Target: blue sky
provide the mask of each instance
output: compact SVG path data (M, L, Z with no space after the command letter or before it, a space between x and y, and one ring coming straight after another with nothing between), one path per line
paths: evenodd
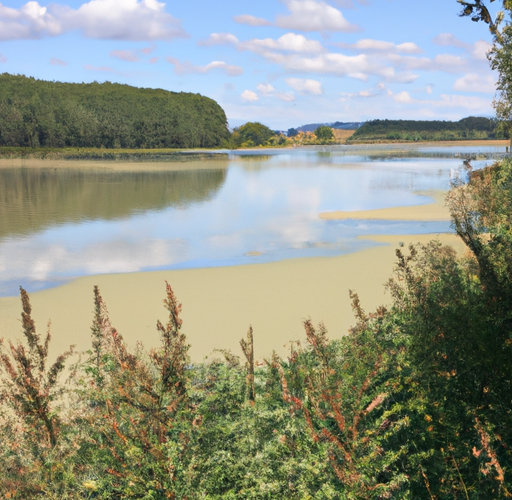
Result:
M43 79L70 82L112 81L136 86L199 93L215 99L225 110L231 127L250 121L259 121L275 129L286 129L308 123L343 121L363 121L376 118L457 120L470 115L491 116L496 75L490 70L485 54L490 47L491 37L486 26L457 16L461 6L454 0L294 0L185 0L181 1L135 0L59 0L55 2L6 0L0 3L0 72L16 73Z

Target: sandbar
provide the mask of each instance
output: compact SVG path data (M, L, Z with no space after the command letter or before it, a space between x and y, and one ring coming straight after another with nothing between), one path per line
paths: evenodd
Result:
M61 286L30 294L34 318L39 332L44 334L49 318L52 332L51 356L55 356L73 343L80 352L90 347L90 329L93 307L93 286L98 285L109 310L112 323L132 348L138 340L148 347L158 346L158 336L155 326L158 318L164 323L168 317L162 303L165 293L165 279L170 283L183 307L183 329L191 346L190 353L192 361L197 362L219 354L211 354L215 348L229 349L240 356L239 340L246 335L249 325L253 325L255 340L255 353L258 360L268 356L275 350L284 357L289 351L289 342L295 340L305 341L302 325L303 318L311 318L314 323L324 322L332 338L341 338L354 323L349 296L349 289L357 291L366 310L370 312L378 306L390 302L383 285L391 276L395 260L395 250L400 241L405 244L428 241L437 238L462 252L464 246L454 234L435 235L389 236L370 237L380 245L349 254L333 257L291 259L277 262L226 267L101 275L80 278ZM21 337L20 313L21 309L19 297L2 297L0 301L0 336L12 339Z
M369 220L391 220L414 221L444 221L451 220L450 213L444 202L446 192L442 191L433 191L419 194L424 194L434 199L433 203L408 206L397 206L388 208L356 211L340 211L324 212L319 215L320 219L329 220L358 219Z

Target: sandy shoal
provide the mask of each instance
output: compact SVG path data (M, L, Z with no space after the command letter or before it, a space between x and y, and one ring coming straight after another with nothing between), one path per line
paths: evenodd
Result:
M444 221L451 220L450 213L444 202L446 192L442 191L432 191L434 192L418 193L419 194L424 194L434 199L433 203L409 206L393 207L381 209L354 211L340 211L324 212L319 215L320 219L329 220L358 219L371 220L391 220L414 221Z
M201 361L216 348L230 349L240 355L239 340L245 335L250 324L254 327L256 356L260 359L269 355L274 349L283 356L288 352L285 346L290 340L304 340L301 319L311 317L314 323L324 322L333 338L340 338L354 322L348 292L350 288L358 292L364 308L368 311L388 302L383 285L391 275L395 259L395 249L400 242L408 243L425 242L436 237L462 251L462 243L453 235L437 235L374 237L382 245L354 253L331 258L303 258L270 263L227 267L121 274L100 275L81 278L61 286L31 294L33 313L39 333L44 333L46 324L51 317L52 324L52 357L74 343L79 350L89 349L93 304L93 285L98 285L109 310L112 323L132 347L139 340L147 347L155 346L159 342L155 327L157 318L165 322L167 318L162 302L165 292L165 279L170 283L183 307L183 329L191 345L190 353L193 361ZM0 336L11 338L21 337L20 316L21 310L19 297L0 297Z

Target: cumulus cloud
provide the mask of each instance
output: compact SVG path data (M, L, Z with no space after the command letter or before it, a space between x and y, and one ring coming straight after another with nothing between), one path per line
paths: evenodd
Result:
M0 4L0 40L27 39L37 39L46 36L56 36L61 34L64 30L61 20L59 19L58 12L65 13L66 10L52 6L49 8L41 6L37 1L30 1L18 9L7 7Z
M348 56L343 54L335 53L320 54L312 57L307 57L296 54L284 54L269 52L263 55L269 61L282 66L286 70L292 72L329 74L339 76L344 76L354 78L363 81L367 81L370 76L378 76L389 82L409 83L415 80L418 76L408 71L404 72L396 72L393 67L384 65L379 59L371 59L366 54L361 54L354 56Z
M396 94L388 90L387 94L392 98L395 103L419 106L424 106L430 108L459 108L465 112L488 112L489 108L489 101L490 100L474 96L467 96L442 94L439 99L415 99L407 92L403 91Z
M115 50L110 52L110 57L113 57L124 61L131 62L136 62L140 60L140 59L136 52L131 50Z
M241 50L247 50L260 53L268 50L283 51L307 53L315 53L322 52L324 49L320 42L308 39L302 35L292 33L288 33L275 40L270 38L264 39L254 39L242 42L237 46Z
M473 49L471 53L473 57L474 58L478 60L487 61L487 56L488 52L492 49L492 45L489 43L483 40L478 40L480 41L475 42L473 46Z
M231 44L237 45L239 41L235 35L228 33L213 33L205 40L201 40L197 42L197 45L202 46L224 45Z
M453 87L453 90L465 92L491 93L496 90L496 81L493 75L482 75L474 73L469 73L458 79L456 81Z
M340 11L334 7L323 1L311 0L283 0L290 13L286 15L278 15L273 23L265 19L246 14L233 17L235 22L252 26L270 26L274 25L280 28L308 32L316 31L321 32L350 32L361 31L358 26L348 22Z
M42 6L36 1L30 1L18 9L9 8L0 4L0 40L25 39L36 39L48 36L57 36L66 32L80 30L85 37L101 39L132 40L145 40L168 39L187 36L179 21L165 11L165 4L154 0L91 0L75 9L59 4L51 4L47 7Z
M337 44L339 47L353 50L366 51L385 51L414 54L423 52L423 50L414 43L410 42L406 42L398 45L391 42L371 39L362 39L353 44L345 44L343 43Z
M166 57L166 60L175 67L174 70L176 74L189 74L194 73L205 74L217 69L224 71L230 76L237 76L243 73L243 68L234 65L230 65L223 61L214 61L204 66L196 66L187 61L182 63L178 59L170 57Z
M459 73L465 71L468 67L468 61L466 58L449 54L438 54L433 59L422 57L402 56L398 54L388 54L387 58L397 67L403 68L407 70L441 71L451 73Z
M349 32L360 31L359 27L348 22L340 11L323 1L309 0L287 0L286 4L291 14L277 16L275 24L281 28L309 32L313 31L326 32L334 31L337 32Z
M244 24L255 27L267 26L271 26L272 23L262 18L260 18L250 15L238 15L233 18L234 21L240 24Z
M260 93L265 94L271 94L276 92L276 89L270 84L265 84L261 83L257 85L257 89Z
M258 100L259 98L259 96L254 92L250 90L243 90L245 91L241 94L241 98L246 101L250 102L254 102Z
M307 94L320 95L323 93L321 82L311 79L287 78L285 81L291 88L303 94Z
M257 85L257 89L261 95L274 97L278 99L286 102L290 102L295 100L295 95L291 92L280 92L275 89L272 85L268 83L264 84L265 83L261 83Z
M451 46L463 49L467 52L470 57L476 60L483 61L487 61L487 53L491 50L492 46L491 44L484 40L480 40L472 44L467 43L460 40L453 35L448 33L443 33L433 38L433 43L442 46Z
M51 65L62 66L67 66L67 63L64 61L60 59L53 57L50 59L50 63Z

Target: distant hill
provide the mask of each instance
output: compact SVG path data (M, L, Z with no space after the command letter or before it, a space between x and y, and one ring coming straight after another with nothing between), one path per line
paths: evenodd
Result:
M160 89L138 88L108 82L104 83L76 84L45 81L18 75L3 73L0 77L0 146L39 147L171 148L217 147L222 145L230 136L224 110L213 100L198 94L172 92Z
M328 126L335 129L348 130L353 130L357 129L362 126L366 122L340 122L339 121L332 123L316 123L303 125L296 128L297 131L308 132L312 132L320 126Z
M496 122L491 118L469 116L456 122L435 120L427 121L403 120L376 120L368 121L362 126L350 137L349 142L356 142L423 141L455 140L488 139L503 138L496 131Z

